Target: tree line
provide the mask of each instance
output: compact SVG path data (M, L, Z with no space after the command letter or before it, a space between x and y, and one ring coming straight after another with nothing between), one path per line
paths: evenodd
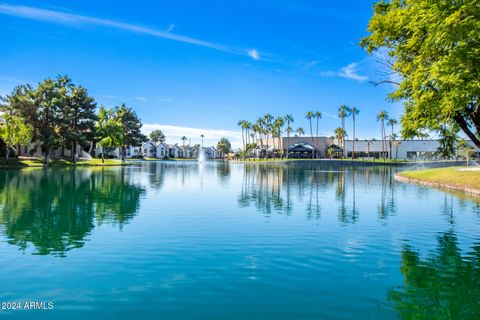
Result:
M111 108L100 106L97 111L97 104L94 98L89 95L87 89L80 85L76 85L69 76L59 76L54 79L48 78L39 83L36 87L26 84L15 87L11 93L5 97L0 97L0 109L2 113L0 121L0 137L6 147L6 161L13 149L17 155L21 155L20 145L25 145L33 142L40 144L44 157L44 162L48 164L50 152L61 148L61 156L65 158L65 149L70 150L72 163L76 163L77 145L87 150L92 155L96 146L102 146L102 162L105 149L117 147L121 148L122 160L126 159L126 146L137 146L148 139L141 132L142 123L134 110L124 104Z
M288 114L282 117L275 117L270 114L266 114L254 123L244 120L239 121L238 125L242 130L243 156L245 157L253 150L260 148L260 157L269 158L268 150L270 138L273 146L272 157L289 157L288 149L283 156L283 150L275 152L275 138L281 139L284 131L287 136L287 148L290 147L290 137L293 132L296 138L305 135L305 130L301 127L294 130L291 125L294 121L294 117ZM341 148L345 149L345 140L348 135L345 122L348 117L352 116L352 128L353 134L351 159L355 158L355 141L358 141L356 134L356 121L360 111L357 107L350 107L346 105L341 105L338 109L337 115L341 122L341 126L336 128L332 137L337 140ZM395 140L399 137L394 131L394 127L397 123L397 120L389 117L387 111L381 111L377 116L377 121L381 121L381 132L384 157L386 153L386 139ZM307 111L304 117L308 120L310 137L313 146L315 147L315 143L314 136L319 137L319 121L322 117L321 111ZM312 157L319 157L320 155L315 148L312 152ZM387 135L386 130L387 125L391 127L391 135ZM334 148L328 148L329 155L333 157Z

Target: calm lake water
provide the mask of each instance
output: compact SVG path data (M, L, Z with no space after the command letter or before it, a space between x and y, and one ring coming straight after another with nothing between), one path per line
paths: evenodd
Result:
M54 302L54 310L17 311L0 310L0 319L354 319L480 319L480 201L429 188L396 182L392 176L396 168L334 166L330 164L266 165L208 162L200 166L195 162L180 161L176 162L150 162L123 168L37 169L17 171L0 171L0 302Z

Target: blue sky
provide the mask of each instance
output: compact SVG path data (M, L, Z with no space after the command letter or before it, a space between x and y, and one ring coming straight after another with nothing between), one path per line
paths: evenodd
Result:
M207 143L214 143L221 135L230 138L236 146L240 140L237 123L241 119L253 121L265 113L277 115L292 114L295 119L294 127L302 126L308 132L308 124L304 116L308 110L321 111L320 132L329 136L341 122L334 116L341 103L360 108L356 133L359 138L380 137L380 127L375 117L382 108L398 119L402 107L386 101L390 86L374 87L368 81L377 78L377 57L367 55L358 45L359 39L366 34L366 28L372 12L373 1L240 0L234 1L209 0L201 1L98 1L90 0L68 1L14 1L0 2L0 95L6 95L19 83L34 83L59 74L68 74L77 83L85 86L100 105L113 106L124 102L135 109L145 124L145 131L162 127L170 143L181 142L180 137L185 135L198 144L200 134L205 133Z

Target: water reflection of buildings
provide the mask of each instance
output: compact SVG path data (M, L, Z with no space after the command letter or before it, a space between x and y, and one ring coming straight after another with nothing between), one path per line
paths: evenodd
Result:
M94 168L92 169L65 169L18 171L0 171L0 221L2 231L10 244L18 245L24 251L31 243L36 249L38 254L51 254L62 256L69 250L82 247L87 237L96 224L110 223L121 228L133 218L139 209L140 197L144 193L144 189L133 183L130 179L125 168L112 169Z

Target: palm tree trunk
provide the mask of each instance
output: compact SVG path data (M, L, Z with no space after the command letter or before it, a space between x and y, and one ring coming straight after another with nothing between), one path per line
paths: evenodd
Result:
M343 117L341 118L342 128L342 145L343 151L342 158L345 158L345 118Z
M352 149L352 160L354 160L355 150L355 114L352 115L353 123L353 132Z
M318 140L318 136L319 122L319 117L317 117L316 126L316 137ZM319 152L317 152L317 158L319 158Z
M383 153L382 157L384 161L386 160L386 156L385 154L386 150L385 137L385 129L384 120L382 120L382 149Z
M314 142L313 138L313 135L312 122L310 118L309 121L311 135L312 147L314 143L313 140ZM315 147L312 151L312 158L314 158Z
M272 135L272 146L273 144L272 155L274 161L275 159L275 140L273 134Z
M268 159L268 133L265 133L265 135L267 139L267 147L264 149L266 149L265 152L265 159Z
M244 130L242 127L242 136L243 152L243 158L245 161L245 150L246 152L245 148L246 150L245 143Z

